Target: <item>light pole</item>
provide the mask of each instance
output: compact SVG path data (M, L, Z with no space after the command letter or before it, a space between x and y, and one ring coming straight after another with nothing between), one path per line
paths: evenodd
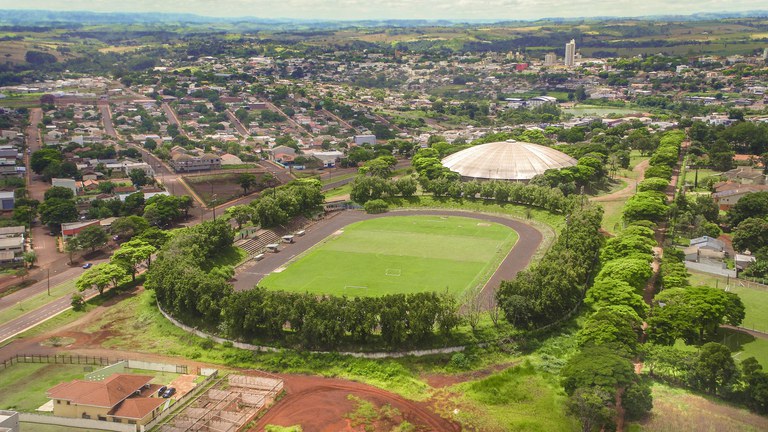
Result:
M47 272L47 293L49 297L50 295L50 270L48 267Z

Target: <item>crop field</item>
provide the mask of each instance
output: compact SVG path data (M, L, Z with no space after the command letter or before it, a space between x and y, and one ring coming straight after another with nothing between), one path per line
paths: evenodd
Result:
M355 223L336 233L285 267L265 277L260 283L263 287L289 291L354 296L379 296L388 294L446 290L454 294L461 294L469 288L484 284L518 239L516 232L502 225L464 217L416 216L393 216Z

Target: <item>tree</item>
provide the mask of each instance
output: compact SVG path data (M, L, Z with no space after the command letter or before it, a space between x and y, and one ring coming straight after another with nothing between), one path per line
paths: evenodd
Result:
M756 217L750 217L740 222L737 227L733 235L733 245L736 250L741 251L749 250L754 253L763 248L768 247L768 220Z
M67 252L69 257L69 263L72 264L73 262L73 255L78 251L82 250L77 237L73 237L66 241L64 248L65 252Z
M392 169L397 163L396 159L392 156L388 155L389 156L381 156L366 162L364 166L360 170L360 172L383 178L389 178L392 173Z
M737 294L710 287L697 286L695 287L665 289L655 297L652 312L648 319L648 328L646 332L650 341L661 344L672 345L678 338L682 338L689 342L702 341L706 335L714 336L721 324L728 324L738 326L744 318L744 305Z
M726 390L736 383L739 376L738 370L733 359L731 352L726 346L714 342L710 342L702 346L697 357L694 361L691 373L691 379L695 386L712 394L719 394Z
M130 215L132 216L121 217L114 220L110 227L110 230L112 234L117 236L122 239L130 239L137 235L140 235L150 227L148 222L142 216Z
M250 221L254 218L254 208L248 205L236 205L238 206L233 206L226 209L225 214L228 218L235 220L238 225L238 230L241 229L242 225Z
M55 162L59 163L63 160L63 156L61 152L54 148L43 148L32 153L30 160L31 170L37 174L42 174L45 169L51 164Z
M645 381L639 381L629 385L625 390L622 396L621 404L624 409L627 419L632 420L638 420L650 412L653 407L653 399L650 387Z
M121 213L127 215L137 215L142 214L145 202L144 194L141 192L137 192L127 196L123 204Z
M30 267L30 268L35 266L34 265L37 261L38 258L36 253L33 251L28 251L23 254L23 259L24 263Z
M169 232L159 229L155 227L150 227L135 238L145 241L157 249L159 249L167 243L171 236Z
M60 224L63 223L76 221L78 218L78 212L74 202L72 200L68 200L56 198L52 198L43 202L40 206L40 219L42 223L55 227L58 232Z
M591 432L595 430L601 430L605 425L610 424L615 416L615 410L612 405L612 397L611 393L601 388L585 387L587 388L578 388L568 399L566 403L566 408L568 413L577 417L582 425L582 432Z
M255 174L247 173L242 173L237 177L237 182L243 189L243 194L246 195L250 189L259 184L258 179Z
M122 244L120 248L112 255L110 262L123 266L130 273L134 282L137 267L142 261L147 261L147 266L149 269L152 254L156 252L156 248L145 241L140 239L135 239Z
M86 271L76 280L75 285L80 291L84 291L90 288L94 287L98 290L100 295L103 295L105 289L112 283L114 288L127 274L126 270L119 265L111 263L103 263L95 266Z
M80 247L84 249L89 249L92 253L98 248L103 247L109 241L109 237L105 230L97 225L84 228L77 236Z
M667 215L668 209L664 195L658 192L648 192L639 192L628 200L624 207L624 219L629 222L640 220L649 220L655 222L661 221Z
M31 226L32 223L37 214L37 210L33 207L29 206L16 206L13 211L12 218L15 222L27 226Z
M768 213L768 191L746 193L728 212L728 219L732 226L737 226L743 221L752 217L765 217Z
M129 177L132 183L138 188L139 188L149 183L149 178L144 170L138 169L132 169L129 173Z
M45 191L44 197L45 201L56 198L57 199L70 200L74 198L74 194L72 190L66 187L54 186Z
M561 371L562 382L567 394L572 395L578 388L587 387L598 387L612 391L617 388L625 386L634 381L636 377L632 363L625 358L620 356L607 347L587 347L571 357Z

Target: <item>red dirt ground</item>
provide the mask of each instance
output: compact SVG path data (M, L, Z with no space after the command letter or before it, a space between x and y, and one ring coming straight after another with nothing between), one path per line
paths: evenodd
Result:
M269 409L250 431L263 431L268 424L284 426L301 425L304 432L330 432L363 430L358 428L352 428L345 415L355 410L355 403L347 399L350 394L370 402L379 407L388 404L400 411L404 419L415 426L417 431L432 431L441 432L460 431L461 427L456 423L439 416L432 411L427 403L411 401L389 392L367 385L345 380L309 376L289 375L279 375L285 382L286 396Z

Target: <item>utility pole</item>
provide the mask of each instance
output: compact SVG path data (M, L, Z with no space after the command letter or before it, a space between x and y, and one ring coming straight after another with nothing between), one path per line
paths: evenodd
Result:
M50 295L50 270L48 267L47 272L47 293L49 297Z

